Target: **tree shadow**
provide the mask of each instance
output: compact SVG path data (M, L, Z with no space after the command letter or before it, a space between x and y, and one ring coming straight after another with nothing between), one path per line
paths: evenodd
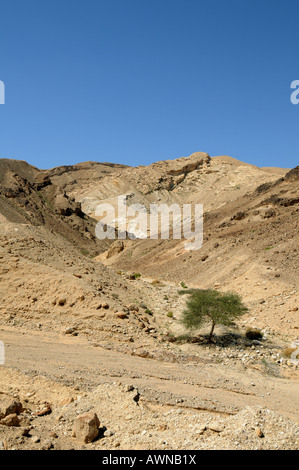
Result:
M244 334L240 333L231 332L227 332L221 334L213 335L211 339L208 334L203 334L194 336L188 335L182 335L175 338L175 342L172 338L172 342L193 344L209 346L210 348L217 347L225 348L236 347L249 348L253 346L265 345L265 340L262 339L258 340L252 339L247 338Z

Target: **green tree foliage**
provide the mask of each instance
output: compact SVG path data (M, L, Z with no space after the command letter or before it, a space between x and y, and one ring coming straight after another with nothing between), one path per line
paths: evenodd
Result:
M203 290L199 289L190 289L186 291L180 291L180 294L189 294L189 297L186 303L186 307L183 313L182 323L186 329L193 331L199 329L207 323L211 323L211 330L209 336L209 341L211 341L215 326L219 324L226 326L231 326L234 324L234 320L244 314L248 311L247 307L243 304L240 296L235 293L222 293L212 289Z

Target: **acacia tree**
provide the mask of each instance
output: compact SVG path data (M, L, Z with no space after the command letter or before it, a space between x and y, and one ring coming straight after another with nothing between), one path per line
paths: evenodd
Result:
M183 312L182 323L187 329L192 331L197 330L207 323L211 323L211 330L208 339L211 342L215 326L219 324L227 326L231 326L234 324L234 320L244 314L248 311L247 307L243 304L241 298L238 294L230 292L228 293L222 293L212 289L203 290L201 289L190 289L186 291L180 291L180 294L189 294L189 297L186 303L186 307Z

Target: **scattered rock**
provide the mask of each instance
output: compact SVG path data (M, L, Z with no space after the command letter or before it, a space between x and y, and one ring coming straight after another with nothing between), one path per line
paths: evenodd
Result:
M96 414L92 412L88 412L78 416L75 422L73 433L73 437L74 437L81 442L86 443L91 443L97 438L99 434L99 430L100 422Z
M40 412L35 413L35 416L40 417L47 415L52 413L52 409L50 404L47 404L46 407L39 411Z
M8 415L0 421L0 425L1 424L5 426L14 427L18 427L20 426L20 422L19 418L17 414L10 414Z

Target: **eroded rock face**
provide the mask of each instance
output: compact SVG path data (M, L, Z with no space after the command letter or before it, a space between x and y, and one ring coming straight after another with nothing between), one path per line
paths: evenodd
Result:
M191 155L185 159L174 160L173 164L174 168L172 168L166 172L170 175L180 175L187 174L197 169L204 164L208 164L210 161L210 156L206 153L196 152Z
M291 180L293 180L294 181L299 179L299 166L297 166L291 170L286 174L285 178Z
M22 178L17 174L12 172L13 171L8 170L4 176L2 184L0 188L0 192L7 198L16 198L23 194L30 194L30 184L26 180Z
M64 193L60 193L56 195L55 200L55 211L64 216L70 216L73 214L75 214L80 217L84 217L84 214L82 212L80 203L76 202L74 198L70 198Z
M117 240L117 241L113 243L107 253L107 258L111 258L111 257L116 255L123 251L124 249L124 242L121 240Z
M196 152L188 157L185 157L172 160L167 160L163 162L159 162L154 164L149 167L149 173L147 181L151 191L156 191L163 190L172 191L177 186L182 183L187 175L197 170L202 166L210 164L210 157L207 153L201 152ZM158 172L158 177L154 177L156 172Z
M49 176L43 173L41 173L37 175L33 183L34 188L39 191L44 188L48 186L52 185L52 181L50 180Z
M49 174L30 165L25 162L7 159L0 159L0 217L4 217L9 221L14 223L29 224L35 226L44 226L79 245L80 249L92 254L96 255L105 250L109 245L108 243L97 240L94 236L96 221L83 213L80 203L68 194L59 186L52 182ZM101 249L104 245L105 249Z

